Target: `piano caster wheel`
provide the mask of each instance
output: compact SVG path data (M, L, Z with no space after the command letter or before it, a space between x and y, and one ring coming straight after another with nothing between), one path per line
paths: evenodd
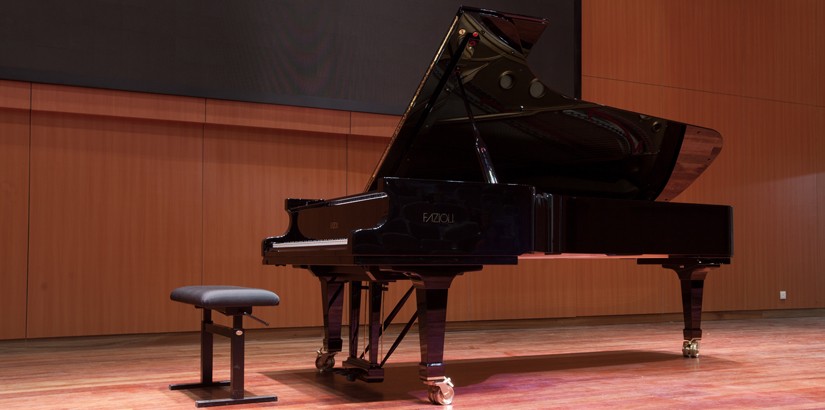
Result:
M683 342L683 346L682 351L684 357L697 358L699 355L699 341L696 339L691 339L693 340Z
M346 379L350 382L352 382L356 381L357 377L355 373L351 372L345 375Z
M315 363L316 367L320 373L324 373L333 370L335 363L335 353L322 352L322 350L317 350L317 357Z
M428 397L431 403L439 405L450 405L454 397L454 386L450 378L446 377L440 382L428 382Z

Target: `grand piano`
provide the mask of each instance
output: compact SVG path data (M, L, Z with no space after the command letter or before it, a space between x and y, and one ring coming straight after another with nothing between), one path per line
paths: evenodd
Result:
M320 280L324 320L324 340L315 360L318 370L343 373L351 380L383 381L386 361L417 320L421 357L418 376L427 386L430 402L450 405L454 395L453 382L446 375L443 357L448 293L454 277L492 265L514 265L524 258L633 258L640 264L655 264L676 272L680 282L685 325L682 352L687 357L699 356L703 283L708 272L730 262L732 254L732 210L729 206L670 202L708 167L721 149L721 136L710 129L570 98L552 90L534 75L525 59L547 25L547 20L495 11L462 7L457 13L363 193L334 199L285 199L290 226L284 234L262 240L263 264L291 265L305 269ZM404 325L384 357L379 357L380 338L414 292L417 311ZM386 317L382 315L383 294L390 282L410 281L411 286ZM334 356L343 350L342 324L346 292L349 300L348 358L336 369ZM369 335L362 351L358 345L360 327Z

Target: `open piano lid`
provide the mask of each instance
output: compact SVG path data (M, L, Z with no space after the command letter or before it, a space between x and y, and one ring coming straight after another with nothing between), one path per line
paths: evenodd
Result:
M548 20L488 10L460 8L369 182L366 190L376 190L379 179L386 177L509 183L532 185L540 192L600 197L667 201L682 192L712 161L721 149L721 136L712 130L570 98L548 88L532 72L525 58L548 24ZM482 149L477 149L476 134L482 141ZM479 154L485 145L488 157ZM484 168L484 158L488 159L489 169Z

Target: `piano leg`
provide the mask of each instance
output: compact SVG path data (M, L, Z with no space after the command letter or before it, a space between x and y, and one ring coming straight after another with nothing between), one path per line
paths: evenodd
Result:
M331 371L334 367L335 363L335 354L342 351L342 341L341 336L343 304L343 292L345 283L336 281L332 278L319 276L321 286L322 300L323 305L322 307L324 327L324 334L323 347L317 351L317 356L315 364L317 369L321 372Z
M655 264L675 271L680 279L684 321L685 325L683 347L682 351L684 356L695 358L699 356L699 341L702 335L701 324L703 289L704 281L707 274L711 269L719 267L723 264L729 264L731 258L673 257L667 258L638 259L636 263L649 265Z
M446 313L448 289L454 276L436 276L412 281L416 289L421 357L421 361L419 365L419 377L428 387L428 393L430 401L436 404L447 405L451 404L454 394L452 381L445 374L443 359L446 324Z
M684 339L682 351L684 356L694 358L698 357L699 353L699 342L702 336L701 325L703 286L705 278L710 269L718 267L718 264L704 264L701 260L694 263L666 264L662 265L663 267L674 270L677 274L680 280L683 312L685 327L683 331Z

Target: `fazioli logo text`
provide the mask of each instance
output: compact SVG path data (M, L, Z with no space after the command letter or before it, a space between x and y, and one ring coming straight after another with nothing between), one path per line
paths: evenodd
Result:
M425 212L421 214L423 217L422 219L424 223L449 224L455 223L455 213L429 213Z

